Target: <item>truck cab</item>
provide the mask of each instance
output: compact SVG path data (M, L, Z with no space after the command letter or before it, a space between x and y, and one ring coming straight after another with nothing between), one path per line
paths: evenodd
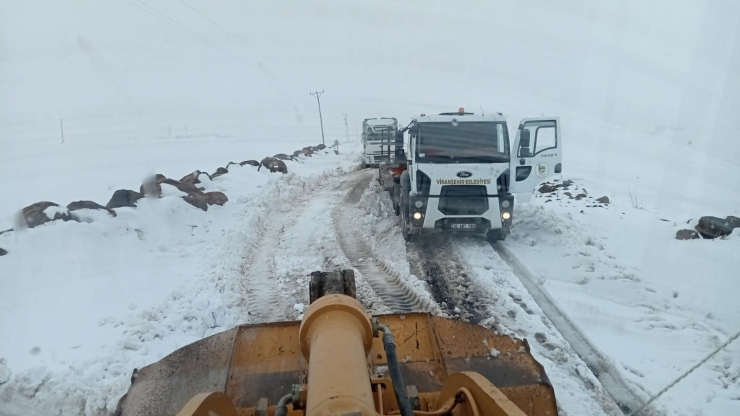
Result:
M519 202L529 200L536 186L542 181L562 171L562 142L558 118L554 117L524 119L519 124L514 140L511 144L506 119L499 113L488 115L477 115L461 110L455 113L444 113L437 115L422 115L412 120L404 132L403 155L405 162L401 173L395 177L392 193L397 212L401 217L404 237L409 240L424 232L452 232L485 234L490 241L504 240L514 216L514 194L518 195Z
M395 152L395 134L398 129L398 124L397 119L393 118L381 117L383 118L371 118L363 120L363 131L362 135L363 143L363 163L364 167L377 167L383 162L389 162L388 157L392 157Z

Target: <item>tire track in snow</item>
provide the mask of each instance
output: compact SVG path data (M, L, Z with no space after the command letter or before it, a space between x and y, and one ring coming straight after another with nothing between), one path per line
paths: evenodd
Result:
M257 233L252 243L247 249L247 255L242 267L244 278L243 290L247 305L250 324L272 322L286 319L286 299L279 286L279 282L276 259L281 241L284 239L285 231L294 225L301 216L301 212L306 208L309 197L315 192L320 192L325 185L310 192L302 192L298 198L285 204L277 204L267 209L266 215L260 217L256 226Z
M642 406L644 402L638 395L618 373L611 361L604 357L572 322L555 304L548 294L537 284L531 273L516 257L513 253L500 243L493 243L492 246L501 259L507 263L545 314L599 381L604 389L624 414L628 415ZM640 413L646 415L656 414L654 409L647 408Z
M376 257L369 246L363 239L354 223L355 219L363 217L361 211L353 206L360 201L363 193L374 176L370 170L351 186L343 204L337 204L332 213L335 228L341 248L345 255L353 266L369 284L376 293L394 313L403 313L434 310L436 305L430 305L428 301L417 295L414 290L405 285L402 277L381 259Z
M472 323L479 323L486 314L479 295L475 293L475 287L469 278L461 261L453 252L448 240L450 236L440 236L432 235L407 245L407 257L419 276L423 276L429 285L436 301L445 312L452 317L468 321Z

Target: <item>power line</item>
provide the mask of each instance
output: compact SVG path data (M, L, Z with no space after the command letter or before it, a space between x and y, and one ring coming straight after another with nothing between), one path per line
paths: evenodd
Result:
M326 145L325 144L324 133L323 126L323 122L321 113L320 100L320 95L324 93L323 89L321 92L317 91L313 92L315 93L310 93L310 95L315 96L317 99L320 118L322 137L322 144Z
M167 24L205 43L213 45L212 43L206 39L200 36L196 33L158 11L143 3L139 1L143 5L140 5L135 3L130 0L123 0L136 7L146 13L152 16L157 18ZM159 14L155 14L141 6L145 6L152 10L156 11Z
M220 29L228 35L237 40L239 40L236 36L224 28L220 25L203 14L194 8L183 0L180 0L181 4L182 3L189 8L194 12L202 17Z
M630 414L630 416L636 416L642 411L649 405L687 376L710 359L720 351L726 347L736 339L740 336L740 332L738 332L724 343L707 356L685 372L675 380L668 385L664 388L656 395L651 398L651 399L635 412Z
M181 24L153 7L145 3L141 0L137 0L138 2L147 7L159 15L166 19L170 21L174 24L184 29L188 33L206 43L212 44L208 39L198 34L194 31L186 27L185 25Z

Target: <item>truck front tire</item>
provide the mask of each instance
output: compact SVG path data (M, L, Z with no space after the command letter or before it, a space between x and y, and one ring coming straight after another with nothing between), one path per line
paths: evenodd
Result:
M415 235L410 232L410 220L409 215L410 209L409 204L410 182L409 176L407 171L405 171L401 174L400 181L400 194L399 209L401 216L402 232L405 242L413 242ZM394 187L399 185L394 184Z
M505 233L504 229L492 229L487 232L486 237L487 241L491 243L494 243L498 241L504 241L506 237L506 233Z

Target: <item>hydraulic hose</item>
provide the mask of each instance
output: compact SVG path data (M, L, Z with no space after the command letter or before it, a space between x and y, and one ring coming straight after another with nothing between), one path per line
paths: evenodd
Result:
M388 327L382 324L377 324L376 327L378 330L383 331L383 344L387 359L388 367L396 398L398 403L401 416L414 416L414 411L406 392L406 387L401 373L396 350L395 339Z
M287 414L287 404L293 400L293 394L291 393L282 397L278 402L275 408L275 412L274 415L277 416L286 416Z

